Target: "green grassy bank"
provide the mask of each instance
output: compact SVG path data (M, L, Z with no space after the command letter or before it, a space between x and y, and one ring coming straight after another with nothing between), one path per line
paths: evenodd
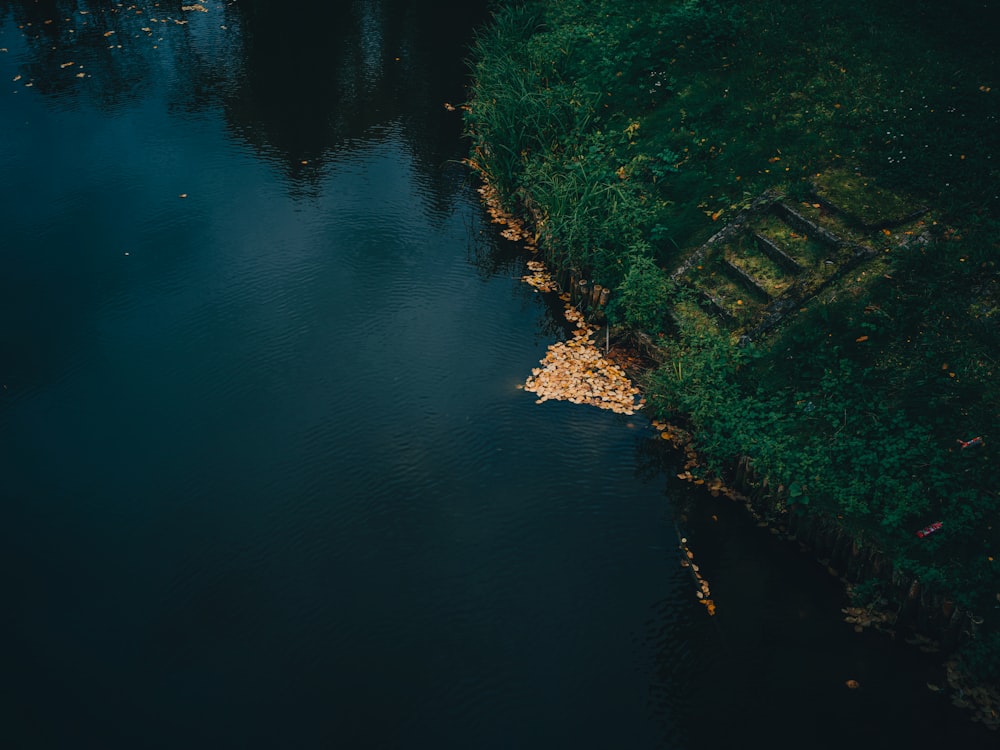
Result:
M659 342L665 362L644 383L652 417L686 420L714 471L741 455L792 504L838 519L853 535L881 549L895 568L948 595L985 622L962 652L966 668L984 680L1000 684L1000 395L1000 277L997 266L1000 219L1000 71L992 35L1000 16L996 3L875 0L804 4L788 2L530 0L500 6L472 50L474 83L466 119L474 160L511 210L528 218L551 265L574 268L613 292L606 313L614 324L643 331ZM743 213L762 194L794 208L813 223L807 231L774 212ZM705 241L744 220L749 228L706 249ZM938 520L942 529L922 539L914 532ZM823 244L820 226L840 239Z

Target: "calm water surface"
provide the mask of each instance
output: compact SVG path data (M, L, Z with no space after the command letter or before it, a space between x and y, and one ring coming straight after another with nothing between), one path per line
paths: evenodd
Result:
M0 537L4 593L0 739L11 748L559 748L829 747L991 745L924 684L940 676L934 664L885 639L860 637L838 619L839 589L819 568L761 533L732 508L672 480L678 458L657 456L646 421L562 403L538 404L516 387L564 330L540 297L519 281L524 259L487 223L466 169L459 114L443 106L463 101L466 45L487 3L378 2L302 3L203 1L205 12L181 10L181 2L0 2ZM689 536L720 608L708 619L679 560L677 529Z

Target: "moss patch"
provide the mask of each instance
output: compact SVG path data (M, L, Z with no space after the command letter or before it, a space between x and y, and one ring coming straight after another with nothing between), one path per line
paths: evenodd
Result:
M915 218L925 211L925 207L893 191L880 187L874 179L849 170L833 169L818 175L813 180L813 189L818 200L833 210L843 214L847 221L865 229L877 229L893 227Z

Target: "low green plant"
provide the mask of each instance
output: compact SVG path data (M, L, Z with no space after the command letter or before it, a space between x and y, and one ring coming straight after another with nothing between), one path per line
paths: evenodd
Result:
M616 289L608 309L609 318L621 324L656 335L665 333L668 326L670 307L673 301L675 285L663 271L653 262L645 248L640 248L629 256L628 270L623 279Z

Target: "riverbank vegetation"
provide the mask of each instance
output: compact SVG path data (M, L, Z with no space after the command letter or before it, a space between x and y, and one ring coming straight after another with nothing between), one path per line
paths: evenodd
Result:
M1000 433L1000 276L997 265L1000 218L1000 80L992 31L1000 15L993 3L868 0L804 5L776 0L748 3L713 0L644 1L529 0L501 5L473 47L473 86L465 120L472 142L471 159L510 209L525 216L547 261L613 290L604 313L618 329L640 331L656 342L662 364L645 375L650 417L686 421L711 472L723 473L735 457L747 457L755 473L789 505L836 520L855 537L879 549L896 569L945 594L983 623L962 651L966 668L983 680L1000 683ZM877 598L878 581L858 588ZM923 537L915 533L937 521L941 526Z

